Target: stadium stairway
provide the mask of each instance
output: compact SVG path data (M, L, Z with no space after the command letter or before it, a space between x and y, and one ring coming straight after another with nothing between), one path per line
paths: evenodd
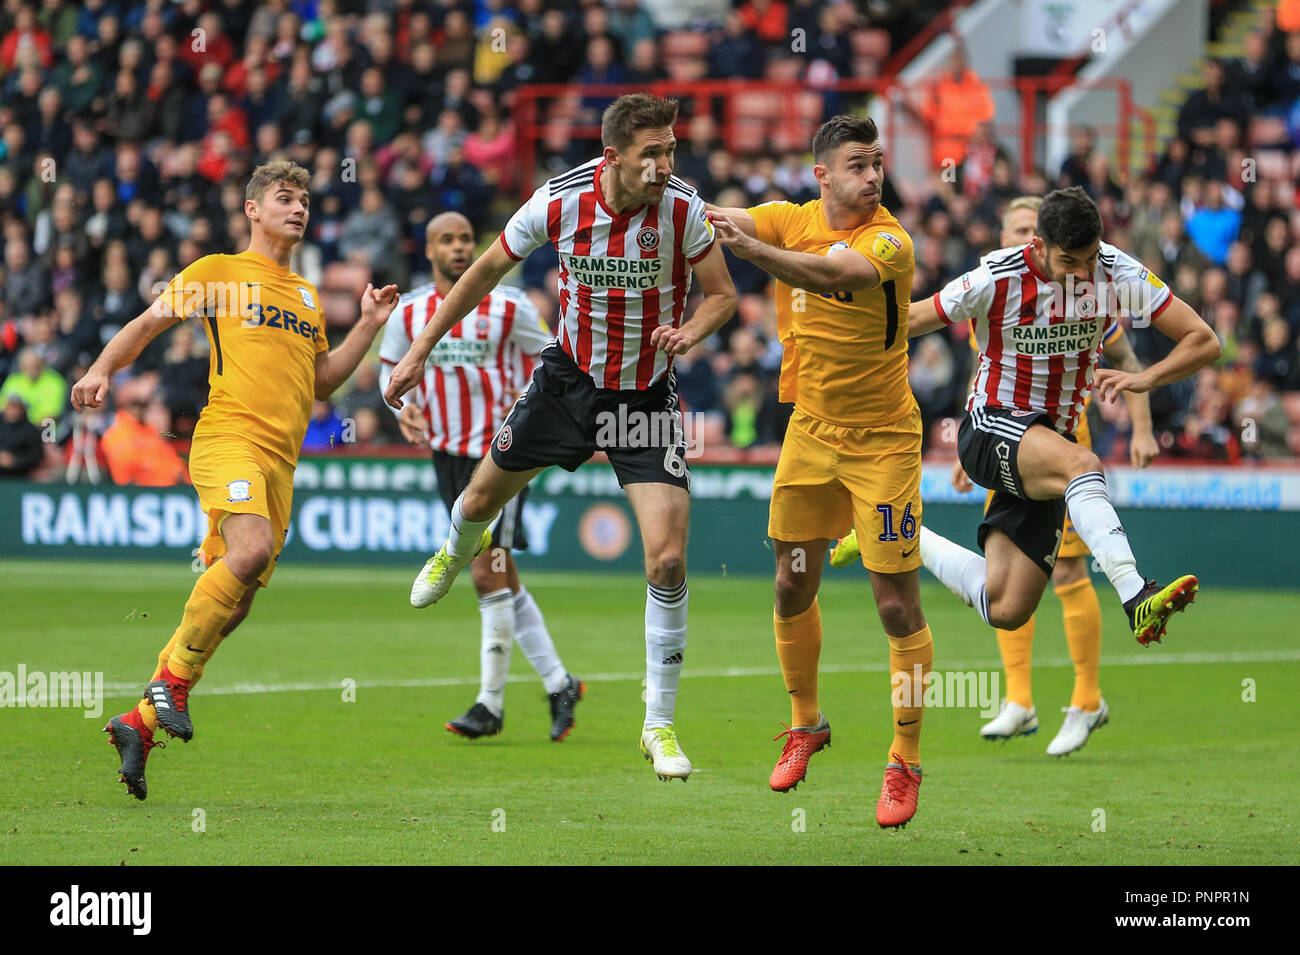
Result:
M1217 36L1206 45L1207 58L1234 59L1243 56L1245 36L1253 30L1261 27L1266 12L1276 8L1276 0L1245 0L1240 7L1227 13ZM1161 93L1161 103L1149 109L1156 121L1155 144L1156 155L1162 154L1170 141L1176 137L1179 112L1191 93L1204 87L1202 72L1203 60L1197 62L1195 70L1174 76L1175 85ZM1139 116L1131 119L1130 156L1129 168L1140 168L1144 159L1143 148L1144 127Z

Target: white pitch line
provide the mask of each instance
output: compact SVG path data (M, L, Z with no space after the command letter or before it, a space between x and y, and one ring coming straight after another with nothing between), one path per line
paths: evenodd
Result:
M1190 665L1237 663L1300 662L1300 650L1280 650L1231 653L1146 654L1121 657L1103 661L1105 667L1185 664ZM338 691L343 688L341 680L332 683L310 682L274 684L239 683L228 686L205 687L201 695L246 695L287 692ZM428 688L479 685L479 677L465 677L379 680L356 680L356 689ZM773 667L735 667L722 669L685 671L682 678L779 677L780 669ZM831 664L820 667L822 673L887 673L889 668L883 664ZM1001 661L996 659L951 662L938 670L944 672L1001 669ZM585 674L581 679L592 682L642 681L644 672ZM104 686L105 697L113 698L133 696L142 692L141 684L113 683ZM1073 667L1071 659L1058 657L1035 661L1034 666L1052 668ZM537 679L534 674L509 676L510 683L530 683Z

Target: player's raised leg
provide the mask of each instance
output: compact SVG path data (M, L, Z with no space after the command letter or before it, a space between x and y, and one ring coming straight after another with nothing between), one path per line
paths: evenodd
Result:
M645 718L639 747L661 779L688 778L693 768L678 740L674 721L678 687L686 647L689 592L686 579L685 549L689 517L689 493L685 488L661 483L633 483L624 488L637 519L643 543L647 581L645 632L647 682Z
M421 608L436 602L447 593L460 571L489 547L491 540L490 523L502 509L542 468L535 468L523 471L507 471L497 465L490 455L484 458L474 472L468 485L453 505L448 539L439 552L427 560L413 583L410 600L414 607Z
M1126 534L1109 496L1100 461L1092 451L1067 440L1055 431L1040 424L1027 428L1018 445L1019 468L1027 497L1033 499L1064 498L1077 533L1096 558L1121 599L1138 642L1144 645L1160 640L1169 617L1192 602L1199 585L1194 575L1182 575L1166 586L1142 578Z
M776 565L773 621L777 653L792 709L791 724L774 739L786 738L783 749L769 780L770 787L779 793L793 790L805 778L810 757L831 743L830 725L820 710L818 696L818 671L822 637L822 626L817 596L829 539L790 542L773 539Z

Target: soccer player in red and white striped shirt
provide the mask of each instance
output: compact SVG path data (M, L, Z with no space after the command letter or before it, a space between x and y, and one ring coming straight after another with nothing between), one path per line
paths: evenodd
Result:
M451 533L444 548L424 565L412 588L412 604L425 607L445 594L459 571L489 544L487 524L534 475L549 464L575 470L597 450L605 451L638 519L648 578L645 622L647 689L641 748L661 778L688 778L692 766L678 743L673 718L686 638L687 600L685 549L689 511L689 477L672 360L715 332L735 310L736 294L701 199L693 188L672 175L677 102L637 93L617 99L602 115L603 155L545 183L511 219L499 240L464 273L394 370L384 397L395 407L420 378L429 351L524 257L548 242L559 255L560 330L556 342L544 349L527 392L515 405L452 511ZM693 273L705 295L692 317L684 312Z
M1039 209L1037 232L1028 245L987 254L976 269L949 283L930 300L912 303L909 335L923 334L944 324L973 320L980 349L979 368L958 438L961 464L973 481L996 492L978 534L986 559L923 528L920 547L925 566L993 626L1010 630L1022 626L1034 612L1055 563L1066 507L1076 529L1118 592L1138 642L1145 645L1162 637L1169 616L1193 601L1197 579L1187 574L1162 587L1140 575L1126 535L1108 495L1099 458L1075 441L1075 428L1094 383L1102 400L1113 401L1126 391L1140 393L1191 376L1219 357L1218 338L1197 314L1132 257L1103 241L1099 209L1081 188L1073 187L1048 194ZM1105 369L1095 372L1106 325L1122 306L1178 343L1165 359L1140 372Z
M535 360L551 336L531 302L518 289L498 285L435 346L413 398L398 414L403 432L412 443L430 446L441 496L449 511L469 481L473 469L488 452L495 433L532 374ZM470 565L481 613L481 686L475 703L467 712L444 725L452 732L471 738L495 735L502 729L505 690L512 647L516 640L544 683L551 707L551 739L561 741L574 726L574 708L583 695L583 684L568 673L559 657L534 598L522 585L510 550L527 550L528 544L522 517L528 491L527 486L505 506L493 527L493 546ZM381 388L386 388L391 371L435 314L442 301L473 260L475 238L471 222L458 212L443 212L426 226L426 255L432 266L433 282L403 295L389 318L381 345Z

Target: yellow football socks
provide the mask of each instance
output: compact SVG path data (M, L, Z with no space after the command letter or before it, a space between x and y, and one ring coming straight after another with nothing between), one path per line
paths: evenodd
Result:
M996 633L1006 681L1005 697L1008 702L1014 702L1028 709L1033 707L1031 684L1031 665L1032 647L1035 630L1035 621L1033 616L1019 628L1010 631L998 629Z
M1063 608L1064 627L1068 646L1075 670L1075 678L1071 704L1089 712L1097 710L1100 705L1099 669L1102 623L1100 604L1091 580L1086 577L1077 582L1055 589Z
M218 636L236 610L247 587L226 567L224 560L218 560L200 576L186 604L182 621L173 638L175 642L167 661L167 667L173 675L186 680L191 679L195 667L203 661L205 653Z
M786 686L791 698L793 727L812 727L819 723L818 682L818 668L822 639L822 630L819 606L815 597L810 607L800 614L787 618L774 614L773 618L777 652Z
M931 631L928 626L907 637L890 637L891 702L896 703L899 687L893 674L904 673L908 678L902 685L902 702L918 705L893 706L894 734L889 761L893 761L892 755L897 753L911 768L921 763L919 744L924 710L923 704L924 682L919 685L915 681L916 666L920 666L922 681L931 670L934 655Z

